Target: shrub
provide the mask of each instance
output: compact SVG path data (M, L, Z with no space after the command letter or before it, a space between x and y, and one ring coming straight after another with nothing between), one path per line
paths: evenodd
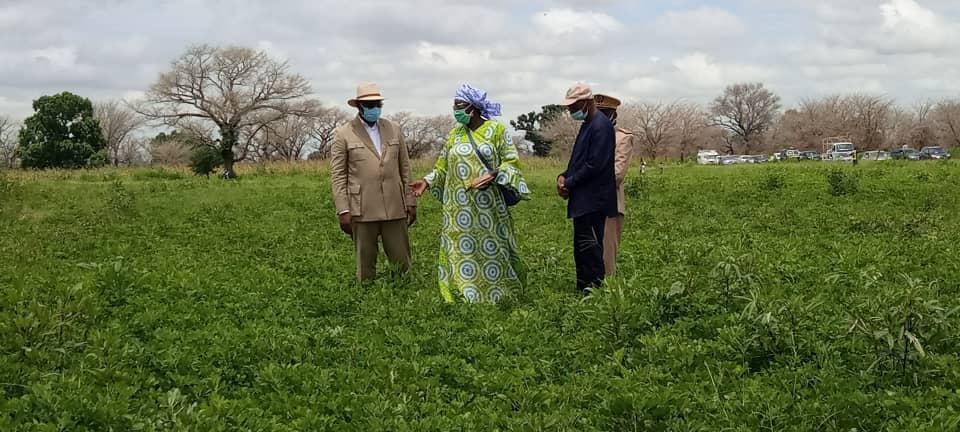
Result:
M627 197L639 199L645 197L649 192L649 181L645 175L640 175L638 176L629 176L625 179L624 188L624 192Z
M219 151L213 148L206 146L200 146L195 149L193 154L191 157L191 170L197 175L203 175L208 176L216 170L216 168L223 164L223 158Z
M836 168L829 172L828 179L830 193L835 196L850 195L857 193L859 186L858 178L854 173L848 172L842 169Z
M761 190L770 191L774 191L782 189L786 186L786 176L782 171L770 169L766 171L761 179L759 186Z

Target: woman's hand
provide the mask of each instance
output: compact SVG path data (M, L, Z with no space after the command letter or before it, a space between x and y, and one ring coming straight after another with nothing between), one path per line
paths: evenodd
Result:
M471 188L477 189L482 188L486 186L495 180L498 174L498 171L493 171L486 174L476 178L471 182Z
M414 182L409 185L412 192L415 196L419 198L427 189L429 185L426 181L421 179Z

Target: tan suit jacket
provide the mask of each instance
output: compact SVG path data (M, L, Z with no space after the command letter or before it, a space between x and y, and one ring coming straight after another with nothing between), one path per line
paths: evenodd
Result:
M377 151L360 117L337 129L331 151L331 174L333 193L337 212L349 211L356 222L371 222L403 219L407 217L406 208L416 206L416 201L409 187L411 180L411 169L408 151L399 126L390 120L380 119L378 123L383 155Z
M624 182L629 169L631 157L633 153L634 143L634 136L632 132L624 128L617 127L615 131L616 146L615 151L615 173L618 190L617 198L618 202L618 211L621 215L625 215L625 203Z

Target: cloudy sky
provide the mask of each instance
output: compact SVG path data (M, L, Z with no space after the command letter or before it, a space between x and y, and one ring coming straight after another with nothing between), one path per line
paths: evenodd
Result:
M31 99L66 89L94 99L133 98L192 43L235 44L264 49L312 81L316 95L327 104L341 105L351 96L358 81L375 80L389 99L386 110L434 114L449 112L453 91L463 81L484 87L505 106L504 120L559 99L572 81L587 80L598 90L633 101L684 99L707 103L729 82L762 81L791 105L808 96L857 91L888 95L906 104L922 99L960 95L960 2L953 0L644 0L524 0L449 1L445 0L0 0L0 113L19 118L29 115Z

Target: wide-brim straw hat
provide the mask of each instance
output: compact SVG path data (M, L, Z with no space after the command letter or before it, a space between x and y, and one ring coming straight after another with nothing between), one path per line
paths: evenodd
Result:
M357 95L355 98L348 100L348 104L352 107L357 107L359 101L381 101L385 100L381 93L377 83L368 82L359 84L357 88Z

